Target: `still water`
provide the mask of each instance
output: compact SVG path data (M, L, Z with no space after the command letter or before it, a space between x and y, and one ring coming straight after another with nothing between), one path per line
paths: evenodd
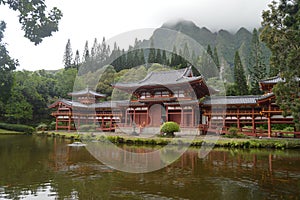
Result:
M197 149L190 149L174 163L160 170L143 174L132 174L118 171L104 165L97 160L83 147L70 147L67 140L43 137L27 136L0 136L0 199L81 199L85 200L92 199L231 199L300 199L300 151L247 150L214 149L204 158L199 158ZM147 147L135 147L125 146L126 150L138 149L139 151L143 148L148 149Z

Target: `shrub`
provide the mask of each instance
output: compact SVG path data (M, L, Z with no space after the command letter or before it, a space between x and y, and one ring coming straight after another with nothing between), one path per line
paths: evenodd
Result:
M14 124L0 123L0 128L7 129L5 130L10 130L14 131L23 132L27 134L32 134L34 132L34 128L30 126L18 124Z
M48 130L55 130L56 126L56 122L55 121L51 122L48 126Z
M48 125L44 123L42 123L40 124L36 127L37 132L38 131L43 131L48 130Z
M167 136L172 136L172 137L174 136L174 132L176 132L180 131L179 125L175 122L165 122L161 127L160 131L163 133L166 133Z
M239 131L239 129L235 127L230 127L228 130L229 134L233 136L237 136L237 135Z
M282 130L285 132L294 132L294 127L289 126L285 128Z

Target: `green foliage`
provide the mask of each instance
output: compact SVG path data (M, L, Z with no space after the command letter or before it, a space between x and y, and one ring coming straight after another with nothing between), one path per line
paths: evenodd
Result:
M72 51L70 39L68 39L68 41L66 45L64 54L63 61L65 69L67 69L73 67L73 53Z
M235 95L244 95L248 94L248 88L247 83L243 66L239 55L238 50L235 55L234 70L234 77L235 91Z
M48 130L48 125L44 123L40 123L36 128L37 131L43 131Z
M252 35L251 48L251 52L249 62L249 68L250 74L251 80L250 78L251 86L251 94L262 94L262 92L260 89L259 85L259 81L267 77L267 71L265 62L263 58L261 41L260 43L258 32L256 29L254 29Z
M43 38L51 36L53 32L58 31L58 22L62 17L62 13L59 9L55 7L48 11L47 12L47 7L45 4L45 0L28 1L8 0L1 0L0 5L7 5L11 9L19 12L19 21L22 25L22 29L25 33L24 36L37 45L41 42Z
M148 69L147 73L153 72L156 71L156 72L159 71L167 71L171 70L171 68L167 66L162 65L158 63L153 63Z
M239 130L238 128L234 127L230 127L228 130L229 134L233 135L234 136L238 134Z
M1 93L0 98L0 104L5 104L9 97L10 96L11 90L13 83L13 78L12 71L15 70L18 63L13 59L9 56L9 53L6 48L6 44L2 40L4 36L4 33L6 26L5 22L1 21L0 22L0 71L0 89ZM1 6L1 2L0 0L0 4ZM1 113L0 116L1 118Z
M166 133L167 135L174 136L174 132L176 132L180 131L180 129L179 125L175 122L166 122L161 126L160 130L162 133Z
M273 1L269 6L269 10L264 11L262 16L263 20L262 24L263 28L261 36L262 41L266 42L272 53L271 62L272 63L271 70L272 75L277 75L280 71L280 75L284 80L276 85L273 90L273 91L276 96L276 102L284 112L284 115L292 115L298 132L300 129L300 89L299 85L300 69L299 71L300 55L299 47L300 39L300 5L299 1L287 0L283 0L279 2Z
M18 124L14 124L0 123L0 128L8 130L23 132L27 134L32 134L34 132L34 128L30 126Z

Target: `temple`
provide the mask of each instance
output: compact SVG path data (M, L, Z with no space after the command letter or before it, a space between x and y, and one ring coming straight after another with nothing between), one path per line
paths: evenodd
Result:
M273 86L283 79L279 77L275 77L260 81L260 87L264 94L262 95L240 96L217 96L218 91L208 86L202 76L194 76L191 67L183 69L167 71L153 72L149 73L145 78L137 82L125 83L117 83L111 86L132 96L129 100L115 100L100 102L106 96L88 89L80 91L69 93L73 100L60 99L48 107L53 109L52 115L56 120L56 130L74 130L87 125L94 125L97 130L102 131L114 131L119 127L159 127L164 122L169 121L173 121L178 123L182 129L192 129L199 130L204 134L208 131L220 133L227 133L228 127L235 126L248 135L258 136L263 133L256 128L264 124L268 124L268 130L266 134L269 137L274 136L278 133L272 133L272 124L289 124L294 125L293 118L289 116L284 117L279 107L275 102L275 96L272 90ZM252 127L247 129L243 129L244 126Z

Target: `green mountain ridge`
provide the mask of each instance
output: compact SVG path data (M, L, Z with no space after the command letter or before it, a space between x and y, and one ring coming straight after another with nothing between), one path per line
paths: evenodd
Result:
M224 58L229 65L233 67L234 61L234 55L236 51L239 51L243 64L246 69L250 67L248 62L247 57L249 57L251 46L252 33L248 30L246 28L242 27L234 33L230 32L226 30L222 29L216 32L211 32L208 28L204 27L200 28L194 22L190 21L183 20L175 23L165 23L160 27L162 28L155 30L151 38L155 38L159 43L166 44L172 40L174 41L175 36L169 37L167 35L161 34L161 29L168 29L176 31L192 38L206 49L209 44L212 48L216 47L220 58L221 57ZM269 63L270 51L263 44L263 53L268 65Z

